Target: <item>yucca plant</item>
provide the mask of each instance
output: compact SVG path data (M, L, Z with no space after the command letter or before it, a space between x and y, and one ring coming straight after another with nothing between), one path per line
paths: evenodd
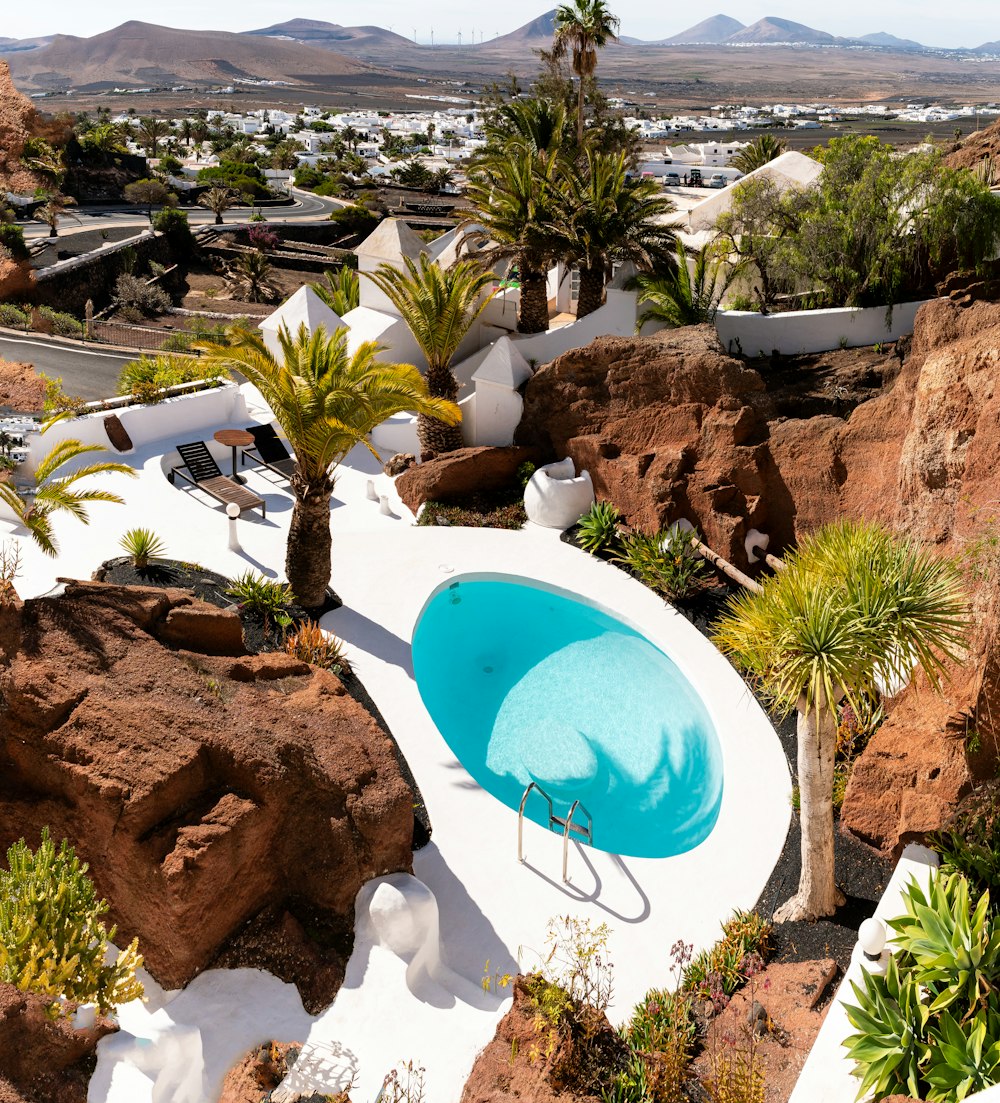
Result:
M235 599L246 611L262 614L267 625L271 623L272 617L278 624L291 624L287 609L297 600L289 584L269 579L260 573L248 570L244 574L234 578L224 592Z
M133 567L139 571L144 571L150 566L164 561L166 549L164 542L151 530L143 528L134 528L127 531L119 541L119 545L126 553L130 559Z
M705 562L690 548L690 534L674 528L650 534L639 531L621 537L621 549L615 559L633 573L637 579L669 600L677 600L688 596L696 590L704 579L707 569Z
M64 839L58 850L45 827L38 848L33 853L22 839L7 850L7 870L0 870L0 979L18 989L52 998L48 1013L57 1015L59 996L74 1001L96 1003L104 1015L116 1005L141 998L144 990L135 973L143 964L135 939L110 964L105 959L117 930L106 930L101 918L109 910L106 902L97 898L93 882L86 876L87 868Z
M596 501L579 520L577 539L580 546L591 555L614 550L620 540L618 527L622 520L622 515L610 501Z
M919 666L936 689L946 675L946 664L963 656L968 628L968 610L958 566L874 524L845 521L822 529L803 540L797 551L785 556L785 569L765 581L759 593L744 592L733 599L712 636L717 646L746 672L779 710L798 711L797 761L801 808L802 873L797 894L774 914L778 922L831 915L844 899L835 882L834 859L833 785L839 702L844 698L859 709L861 698L877 694L882 684L907 681Z
M288 634L285 641L285 650L288 654L318 667L331 670L337 674L351 669L344 653L344 643L331 633L327 633L314 620L305 620L296 627L295 631Z

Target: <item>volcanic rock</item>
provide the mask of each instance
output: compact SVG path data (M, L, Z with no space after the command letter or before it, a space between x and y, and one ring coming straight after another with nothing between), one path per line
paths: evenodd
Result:
M494 1039L478 1054L463 1090L460 1103L507 1103L514 1098L540 1103L596 1103L597 1097L579 1089L573 1082L571 1074L589 1064L578 1051L581 1041L561 1029L554 1045L550 1047L546 1025L539 1030L537 1009L533 1006L528 988L531 979L519 975L514 981L512 1007L498 1024ZM589 1044L599 1052L599 1064L606 1069L615 1067L624 1058L625 1044L603 1014L590 1027L592 1040Z
M396 488L403 502L414 512L426 501L448 502L477 491L501 490L512 483L521 464L539 459L536 449L509 446L505 447L472 447L459 449L406 469L397 479Z
M824 406L778 391L773 376L786 367L761 363L760 371L724 353L711 327L690 327L645 338L605 338L562 356L540 369L528 383L517 440L590 470L599 498L611 499L632 525L652 530L686 517L713 550L750 572L743 541L750 527L769 534L775 554L823 524L845 517L876 519L941 552L976 552L980 574L995 580L981 588L969 656L939 696L921 679L889 709L889 718L853 769L841 823L867 841L888 851L943 825L955 801L996 768L1000 736L992 717L1000 714L1000 649L991 626L999 622L1000 557L992 555L990 534L996 494L996 457L1000 451L1000 304L966 296L962 302L940 299L921 307L912 340L898 372L873 361L873 372L885 382L838 415L834 400ZM823 355L830 368L857 357L857 349Z
M830 1005L823 1000L837 971L836 962L828 960L770 964L750 985L737 992L726 1008L710 1021L703 1051L694 1064L695 1071L702 1077L710 1076L713 1054L729 1052L746 1045L751 1018L755 1024L755 1050L766 1070L764 1103L784 1103L789 1097Z
M13 363L0 359L0 408L15 412L34 414L41 412L44 404L45 390L45 383L35 372L31 364L23 363Z
M0 983L0 1098L6 1103L44 1103L86 1103L91 1062L99 1040L119 1028L109 1020L99 1016L92 1028L76 1030L69 1016L77 1005L70 1003L65 1006L66 1014L54 1020L45 1012L51 1000L37 994L21 992L12 985Z
M68 583L62 596L27 600L4 639L17 648L0 666L0 706L6 715L0 745L0 848L24 836L33 844L46 824L56 839L67 837L86 862L124 942L138 936L147 969L166 988L180 987L212 962L269 968L298 985L308 1008L328 1005L341 981L352 941L354 897L363 883L374 876L410 869L414 797L401 776L388 738L333 674L285 657L214 657L196 650L206 638L203 619L185 636L177 629L202 607L184 591L85 583ZM186 650L165 646L167 636Z
M36 134L38 127L38 115L30 100L15 88L8 65L5 61L0 61L0 192L9 191L18 194L30 194L46 182L22 163L25 143Z

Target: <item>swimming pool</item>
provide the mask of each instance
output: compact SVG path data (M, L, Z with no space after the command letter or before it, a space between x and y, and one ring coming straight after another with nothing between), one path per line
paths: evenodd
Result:
M670 658L628 625L584 602L518 578L470 577L444 584L428 599L413 636L413 666L418 689L431 718L455 755L476 782L511 809L517 810L526 786L534 780L552 797L557 815L564 815L578 798L593 817L594 846L623 856L662 857L690 851L710 834L718 818L723 792L722 755L718 737L704 703ZM545 800L533 792L524 813L537 824L549 823Z

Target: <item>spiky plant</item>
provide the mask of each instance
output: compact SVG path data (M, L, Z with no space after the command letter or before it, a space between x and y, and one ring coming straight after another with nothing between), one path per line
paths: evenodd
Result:
M639 273L634 281L639 291L639 304L644 308L637 318L636 329L638 333L647 322L660 322L672 328L713 322L720 302L731 279L731 271L712 244L706 245L691 255L678 240L675 264L668 270L655 273ZM693 271L690 263L693 258Z
M744 174L752 172L768 163L785 152L787 145L784 139L777 138L773 135L764 133L756 137L743 149L732 158L731 165Z
M357 272L345 265L336 274L329 270L324 273L325 282L312 284L311 287L333 312L341 317L360 305L360 280Z
M831 915L844 899L835 882L834 855L833 790L838 704L844 698L857 708L862 698L876 696L884 686L906 682L918 666L937 689L947 674L947 663L963 656L968 630L968 610L956 562L933 554L873 523L846 521L816 531L785 557L785 569L764 582L759 593L744 592L735 598L713 634L715 642L781 711L798 713L797 760L801 807L802 873L797 893L775 913L776 922Z
M166 549L166 545L152 530L144 528L134 528L127 531L119 541L119 545L126 553L130 559L133 567L139 571L144 571L150 566L164 561Z

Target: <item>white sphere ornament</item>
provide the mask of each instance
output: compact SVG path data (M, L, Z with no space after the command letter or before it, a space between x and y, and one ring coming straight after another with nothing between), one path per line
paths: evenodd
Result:
M883 923L874 916L861 922L858 933L858 942L862 951L867 959L874 962L879 960L885 947L887 936L886 929Z

